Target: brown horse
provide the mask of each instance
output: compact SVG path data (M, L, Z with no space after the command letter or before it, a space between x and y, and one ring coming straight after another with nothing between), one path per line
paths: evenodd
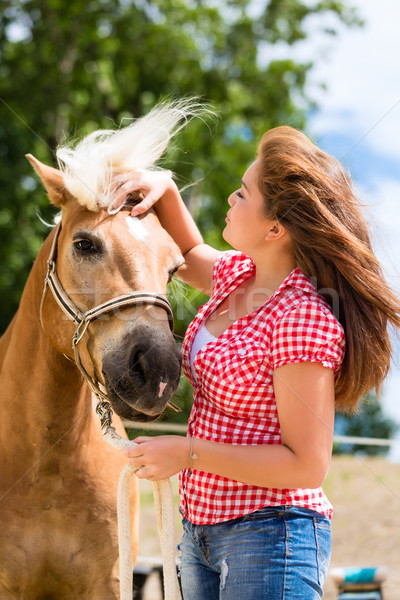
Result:
M51 202L62 209L62 229L51 233L41 249L25 287L18 311L0 342L1 429L0 433L0 600L112 600L118 598L116 502L118 476L127 459L103 441L91 394L76 364L78 359L93 386L107 395L115 412L122 417L137 420L154 419L163 411L177 385L180 374L180 356L170 329L168 310L163 302L137 303L137 292L143 292L145 298L164 294L171 275L182 262L180 251L151 211L139 219L129 217L129 201L117 214L112 214L112 192L122 183L127 169L149 167L161 154L182 114L176 107L161 107L118 133L104 132L90 136L74 150L64 150L59 153L63 171L46 166L32 157L28 157L46 188ZM128 300L90 320L79 331L79 352L71 344L77 326L61 307L56 292L43 294L44 282L49 269L56 274L70 305L86 316L95 307L122 296ZM131 498L133 553L135 557L137 542L137 490L133 484ZM113 424L120 433L124 430L114 419ZM150 141L137 138L148 134ZM48 265L49 253L55 261Z

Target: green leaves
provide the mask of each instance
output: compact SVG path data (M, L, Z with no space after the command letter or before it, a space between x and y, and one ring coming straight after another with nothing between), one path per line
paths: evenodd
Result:
M369 392L365 397L360 404L357 412L351 415L337 414L335 421L335 432L342 436L361 437L381 439L391 439L399 428L394 421L385 415L375 393ZM360 452L367 455L372 455L387 454L389 446L365 445L356 445L337 442L334 447L335 453L341 453Z
M119 126L123 119L137 117L146 112L160 99L197 95L205 101L211 101L219 118L194 121L175 139L164 160L164 165L176 172L179 184L187 187L184 196L194 212L207 242L224 248L220 234L227 208L226 199L254 157L257 141L266 129L284 123L304 128L306 111L310 103L304 90L310 65L288 59L271 60L265 50L278 43L292 45L305 38L307 17L333 15L347 24L358 23L347 3L326 0L312 3L298 0L269 0L255 10L251 0L95 0L83 3L79 0L3 0L0 9L0 190L0 257L2 265L0 295L2 310L0 326L3 331L16 309L21 291L37 251L48 230L37 217L38 210L45 220L51 221L54 213L24 156L29 151L45 163L54 164L53 151L62 137L80 137L95 129ZM260 60L261 43L265 60ZM182 332L186 322L182 317Z

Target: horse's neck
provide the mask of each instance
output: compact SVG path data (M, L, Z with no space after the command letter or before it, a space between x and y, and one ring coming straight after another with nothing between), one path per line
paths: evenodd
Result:
M1 432L7 431L7 427L13 430L19 429L32 439L58 438L63 435L73 438L81 435L84 428L90 426L91 412L90 397L74 364L54 349L42 330L39 318L40 305L48 247L47 242L38 257L26 284L18 311L6 332L0 341L0 348ZM72 430L67 433L69 426Z

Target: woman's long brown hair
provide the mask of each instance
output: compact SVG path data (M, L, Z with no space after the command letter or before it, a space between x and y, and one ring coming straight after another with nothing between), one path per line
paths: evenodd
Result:
M345 331L346 349L344 361L336 383L336 401L339 409L350 412L355 410L359 398L374 387L378 392L390 366L392 351L388 328L389 324L400 327L400 304L386 282L379 264L372 250L368 228L361 211L361 204L353 191L350 178L345 169L337 160L317 147L302 133L290 127L278 127L265 133L259 145L258 156L260 163L259 187L264 197L266 216L279 221L290 234L298 267L315 283L319 293L325 297Z

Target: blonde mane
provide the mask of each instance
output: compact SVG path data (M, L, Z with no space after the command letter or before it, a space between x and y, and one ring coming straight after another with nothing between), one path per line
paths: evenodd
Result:
M112 205L111 185L121 172L155 168L158 161L166 149L172 137L192 118L204 112L204 107L191 98L174 102L159 104L146 115L133 121L130 125L116 130L98 130L88 135L74 147L66 145L58 147L56 154L60 170L62 171L66 188L82 206L92 211L99 211L102 207L111 211Z

